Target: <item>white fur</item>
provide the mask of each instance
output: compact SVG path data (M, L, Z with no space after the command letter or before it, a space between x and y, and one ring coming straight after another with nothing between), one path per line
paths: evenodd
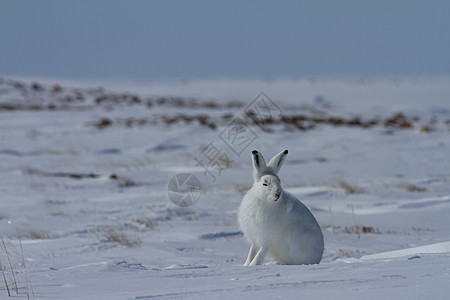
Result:
M324 248L323 234L318 223L308 208L291 194L282 190L277 174L288 151L286 150L274 156L267 165L263 157L257 150L252 151L255 181L252 187L244 197L240 206L238 216L240 226L245 236L251 244L250 250L244 266L263 265L267 252L275 259L275 263L284 264L316 264L320 262Z

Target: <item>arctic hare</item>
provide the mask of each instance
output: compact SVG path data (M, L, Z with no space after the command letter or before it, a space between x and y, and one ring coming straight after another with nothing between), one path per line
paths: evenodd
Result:
M308 208L291 194L281 188L278 172L289 150L282 152L273 157L267 165L262 155L257 150L252 151L254 174L254 184L244 197L240 206L238 216L240 226L245 236L251 244L250 250L244 266L252 266L264 264L265 255L268 253L275 259L275 263L286 264L316 264L320 262L324 249L323 235L320 226Z

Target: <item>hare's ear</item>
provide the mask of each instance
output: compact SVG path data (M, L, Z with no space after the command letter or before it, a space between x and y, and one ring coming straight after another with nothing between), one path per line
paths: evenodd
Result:
M275 174L278 174L278 172L284 161L287 154L288 154L288 150L285 150L281 152L273 157L270 161L267 166L269 170Z
M254 170L254 177L255 181L259 181L260 177L267 171L267 168L266 163L262 154L255 150L253 150L252 153L252 158Z

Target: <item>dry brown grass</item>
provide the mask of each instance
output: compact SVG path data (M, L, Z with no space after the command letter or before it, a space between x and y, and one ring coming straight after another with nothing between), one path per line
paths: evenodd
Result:
M53 210L49 212L49 215L52 216L69 216L69 214L60 210Z
M121 230L109 229L108 228L105 232L104 236L107 241L115 242L119 244L130 248L137 247L141 246L143 242L142 240L136 237L129 236L128 234Z
M140 230L144 228L138 228L134 225L127 224L123 225L118 223L118 224L100 226L98 229L102 234L102 237L107 241L117 243L124 246L131 248L136 247L140 247L144 241L138 237L134 234L126 231L126 228L130 229L136 232L141 232L146 230ZM143 224L142 226L155 226L154 222L151 224L147 222L147 225ZM145 223L146 221L142 219L141 221Z
M33 228L30 228L26 229L22 229L18 231L17 237L22 240L23 239L31 239L35 240L40 239L55 239L59 237L59 235L55 233L50 233L41 229Z
M344 189L347 193L352 194L360 194L365 193L365 190L362 188L355 185L352 185L347 182L343 180L340 180L338 183L340 187Z
M314 161L321 163L327 162L328 161L327 158L323 157L316 157L315 156Z
M6 256L9 266L9 270L2 264L0 255L0 270L2 274L3 278L4 285L8 295L8 297L15 297L11 293L10 287L14 287L15 294L20 297L16 275L20 275L21 273L15 270L12 262L10 257L8 247L10 248L10 244L7 248L5 241L0 237L1 244L0 249L2 248L1 254ZM28 282L28 278L27 273L25 262L24 253L21 240L19 239L20 250L21 256L21 263L23 267L24 271L26 291L27 299L30 299L30 287L32 294L33 298L34 296L33 286ZM8 275L7 277L8 270L11 274L10 278L10 282L8 282ZM17 252L14 248L12 253Z
M18 290L17 283L14 273L14 270L11 261L8 251L6 247L6 245L3 239L1 239L2 244L6 255L7 257L11 272L13 280L15 290L16 294L18 294Z
M349 258L350 257L354 257L358 258L362 256L363 254L364 253L357 249L356 250L338 249L337 252L338 256L342 258L343 257Z
M30 285L34 297L34 293L33 288L31 284L29 285L28 280L26 268L25 262L23 249L21 240L19 240L19 242L21 253L22 263L24 270L25 277L26 283L27 295L27 299L30 299L29 287Z
M8 284L4 270L0 259L0 269L2 273L4 281L5 286L9 297L11 297L11 295Z
M344 232L352 234L358 234L362 233L369 234L367 233L377 234L381 234L380 230L378 228L370 227L372 226L367 226L353 225L355 226L345 227Z
M426 188L420 187L416 185L408 183L402 183L397 185L398 188L404 189L410 192L426 192L427 190Z

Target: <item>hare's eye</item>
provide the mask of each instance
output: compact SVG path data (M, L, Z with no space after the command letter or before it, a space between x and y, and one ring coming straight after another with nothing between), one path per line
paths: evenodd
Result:
M267 183L263 183L264 186L268 186L268 184Z

